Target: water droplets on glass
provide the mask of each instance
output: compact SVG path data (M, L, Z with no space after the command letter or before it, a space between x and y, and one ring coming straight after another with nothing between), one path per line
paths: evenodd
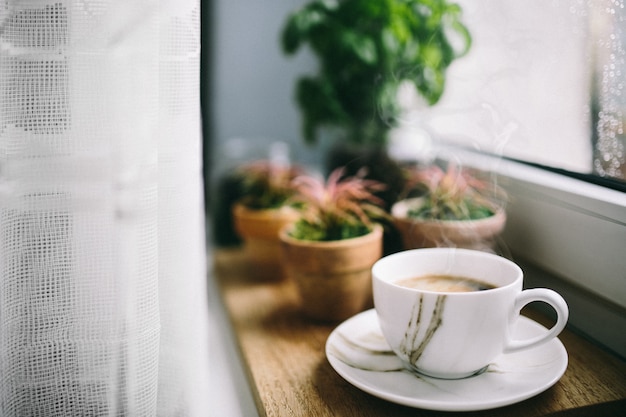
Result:
M626 122L626 99L624 77L626 70L626 9L624 0L589 1L592 16L592 30L595 38L597 39L594 60L595 85L594 104L597 110L595 116L594 147L595 145L594 172L598 175L626 180L626 138L624 126Z

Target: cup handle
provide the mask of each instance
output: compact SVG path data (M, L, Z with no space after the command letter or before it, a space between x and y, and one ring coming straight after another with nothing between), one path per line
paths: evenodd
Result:
M516 298L514 310L518 315L524 306L531 302L538 301L545 302L554 308L557 314L557 323L545 334L534 338L523 340L515 340L509 339L505 346L504 353L509 353L537 346L550 340L555 337L565 328L569 315L569 310L567 304L561 295L552 290L543 288L523 290Z

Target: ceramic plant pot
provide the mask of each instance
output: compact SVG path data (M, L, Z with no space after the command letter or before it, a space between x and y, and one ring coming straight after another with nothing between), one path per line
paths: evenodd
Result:
M303 311L310 318L323 321L339 321L344 320L372 306L371 266L382 256L383 228L377 224L371 233L360 237L349 239L323 242L298 240L289 236L289 227L284 228L280 234L284 261L287 274L295 283L299 292Z
M282 263L279 233L282 228L294 222L299 218L299 214L295 209L286 206L278 209L256 210L250 209L238 203L233 206L233 216L234 228L243 241L244 250L249 263L251 273L261 280L270 281L283 279L285 275Z
M404 249L411 249L431 247L455 247L487 251L493 251L496 244L496 238L503 231L506 221L506 214L504 209L498 208L493 216L477 220L446 221L436 220L421 220L408 217L407 213L410 208L420 204L420 199L406 199L394 204L391 211L394 223L402 238Z

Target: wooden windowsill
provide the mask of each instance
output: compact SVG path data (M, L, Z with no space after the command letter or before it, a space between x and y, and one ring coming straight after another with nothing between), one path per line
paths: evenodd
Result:
M339 376L327 361L324 351L326 340L337 324L322 324L311 321L300 313L297 292L289 280L277 282L255 282L250 276L243 252L238 249L217 249L214 259L215 275L240 348L244 367L249 375L249 381L256 398L256 404L260 415L277 416L424 416L438 416L442 413L403 406L374 397L354 387ZM502 408L471 413L476 416L516 416L525 417L542 416L554 413L558 416L575 415L616 415L626 409L626 362L566 329L559 337L568 351L569 361L567 372L553 387L530 399ZM549 319L531 309L523 313L543 324L549 324ZM599 407L596 411L586 407Z

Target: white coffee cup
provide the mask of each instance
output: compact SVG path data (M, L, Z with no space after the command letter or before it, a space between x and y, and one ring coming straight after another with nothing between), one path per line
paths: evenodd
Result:
M383 334L392 349L408 368L428 376L447 379L465 378L483 372L494 359L501 354L535 347L557 336L565 327L569 313L565 300L555 291L543 288L522 290L523 273L520 267L513 262L500 256L480 251L452 248L432 248L409 250L387 256L379 260L372 268L374 303ZM515 340L511 338L512 329L523 307L532 301L542 301L553 307L558 316L556 324L544 334L528 340ZM411 288L398 284L399 280L421 277L426 275L448 275L466 277L486 283L494 287L484 290L465 292L452 292L447 288L440 290Z

